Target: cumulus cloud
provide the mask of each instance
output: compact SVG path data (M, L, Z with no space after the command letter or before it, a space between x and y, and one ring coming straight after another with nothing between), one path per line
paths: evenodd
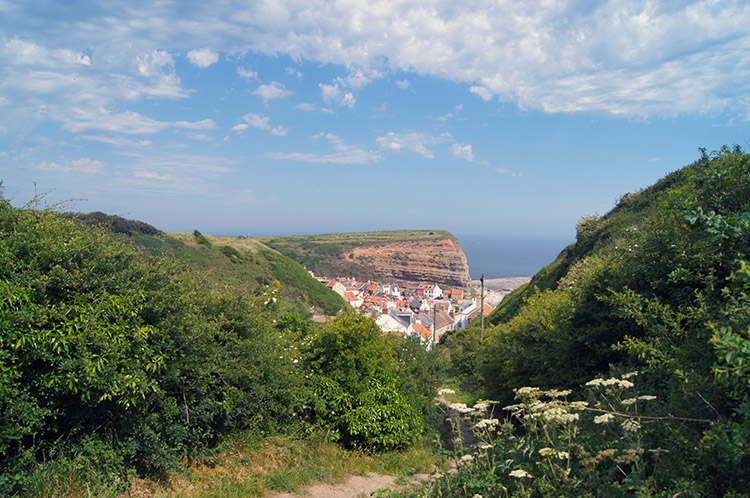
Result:
M345 92L340 86L338 82L337 82L330 85L321 83L319 86L320 87L323 100L327 103L333 103L350 108L354 106L357 101L352 92Z
M468 161L474 161L475 157L470 144L466 144L454 143L452 146L452 151L455 157L464 159Z
M289 91L282 83L275 81L267 85L261 85L252 93L262 98L266 103L271 100L289 97L293 92Z
M219 61L219 54L207 48L203 49L187 51L187 55L188 59L192 65L201 68L206 68Z
M596 112L619 116L642 116L731 111L746 118L750 111L750 35L747 28L750 6L745 0L678 2L645 2L641 0L604 0L600 2L499 2L487 0L466 3L405 1L384 4L362 0L306 4L291 0L245 4L201 2L145 4L134 10L130 3L114 0L103 15L93 11L79 20L66 16L45 18L45 31L38 30L38 18L22 6L3 11L3 33L33 33L35 40L0 39L0 93L17 103L40 93L63 95L75 105L92 100L105 107L124 98L183 98L189 96L175 73L171 54L190 50L188 60L195 64L208 64L221 53L285 54L294 59L348 67L349 76L325 83L324 99L337 105L353 106L360 89L384 75L402 72L436 77L462 83L481 100L511 102L522 108L553 112ZM290 95L279 82L259 87L255 92L266 101ZM213 49L192 50L196 41ZM74 85L71 67L78 72ZM75 47L89 47L84 53Z
M237 74L242 78L249 80L257 80L258 78L258 73L242 67L237 67Z
M282 126L272 127L270 123L270 117L255 113L248 113L242 117L244 122L234 126L232 130L237 132L241 132L245 130L249 127L253 127L258 129L271 131L272 134L278 136L283 136L287 134L287 130Z

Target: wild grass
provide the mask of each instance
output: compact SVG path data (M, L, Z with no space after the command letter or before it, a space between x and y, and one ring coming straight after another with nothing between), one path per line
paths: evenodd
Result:
M123 496L150 498L243 498L261 497L272 492L298 492L307 485L320 482L335 483L350 475L365 475L371 472L402 477L432 469L440 461L427 443L418 444L406 451L375 454L344 450L339 446L326 440L323 434L304 439L288 436L278 436L259 438L248 433L228 442L224 450L218 455L190 463L182 473L172 475L167 483L152 480L132 479L128 494Z

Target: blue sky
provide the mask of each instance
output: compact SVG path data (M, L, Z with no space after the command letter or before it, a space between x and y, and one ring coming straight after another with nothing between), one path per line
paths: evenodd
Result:
M607 212L621 195L644 187L700 157L698 148L716 149L724 145L749 145L750 128L750 6L746 1L442 1L184 1L28 2L0 0L0 174L7 197L22 206L38 192L70 211L103 211L145 221L165 230L229 234L293 234L409 228L447 229L455 233L571 237L580 216Z

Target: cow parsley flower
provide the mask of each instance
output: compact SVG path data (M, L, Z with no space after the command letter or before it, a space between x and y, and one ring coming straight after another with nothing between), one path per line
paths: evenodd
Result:
M613 419L615 418L614 415L607 413L601 415L595 416L593 420L595 424L600 424L607 423Z
M533 477L529 473L522 469L516 469L512 471L508 474L512 477L519 478L526 478Z

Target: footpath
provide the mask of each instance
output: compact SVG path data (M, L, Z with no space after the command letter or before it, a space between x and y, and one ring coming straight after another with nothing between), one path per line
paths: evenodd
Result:
M264 498L367 498L377 495L378 490L394 489L401 488L427 481L431 478L431 474L415 474L410 476L408 484L398 485L396 476L370 473L364 476L353 475L338 483L334 484L320 483L308 486L298 493L275 492L264 496ZM441 418L440 423L454 425L450 419L458 421L463 442L466 447L472 447L476 441L470 425L460 414L453 409L449 409ZM447 407L451 406L448 400L441 396L436 399ZM455 472L455 463L452 463L449 473Z

